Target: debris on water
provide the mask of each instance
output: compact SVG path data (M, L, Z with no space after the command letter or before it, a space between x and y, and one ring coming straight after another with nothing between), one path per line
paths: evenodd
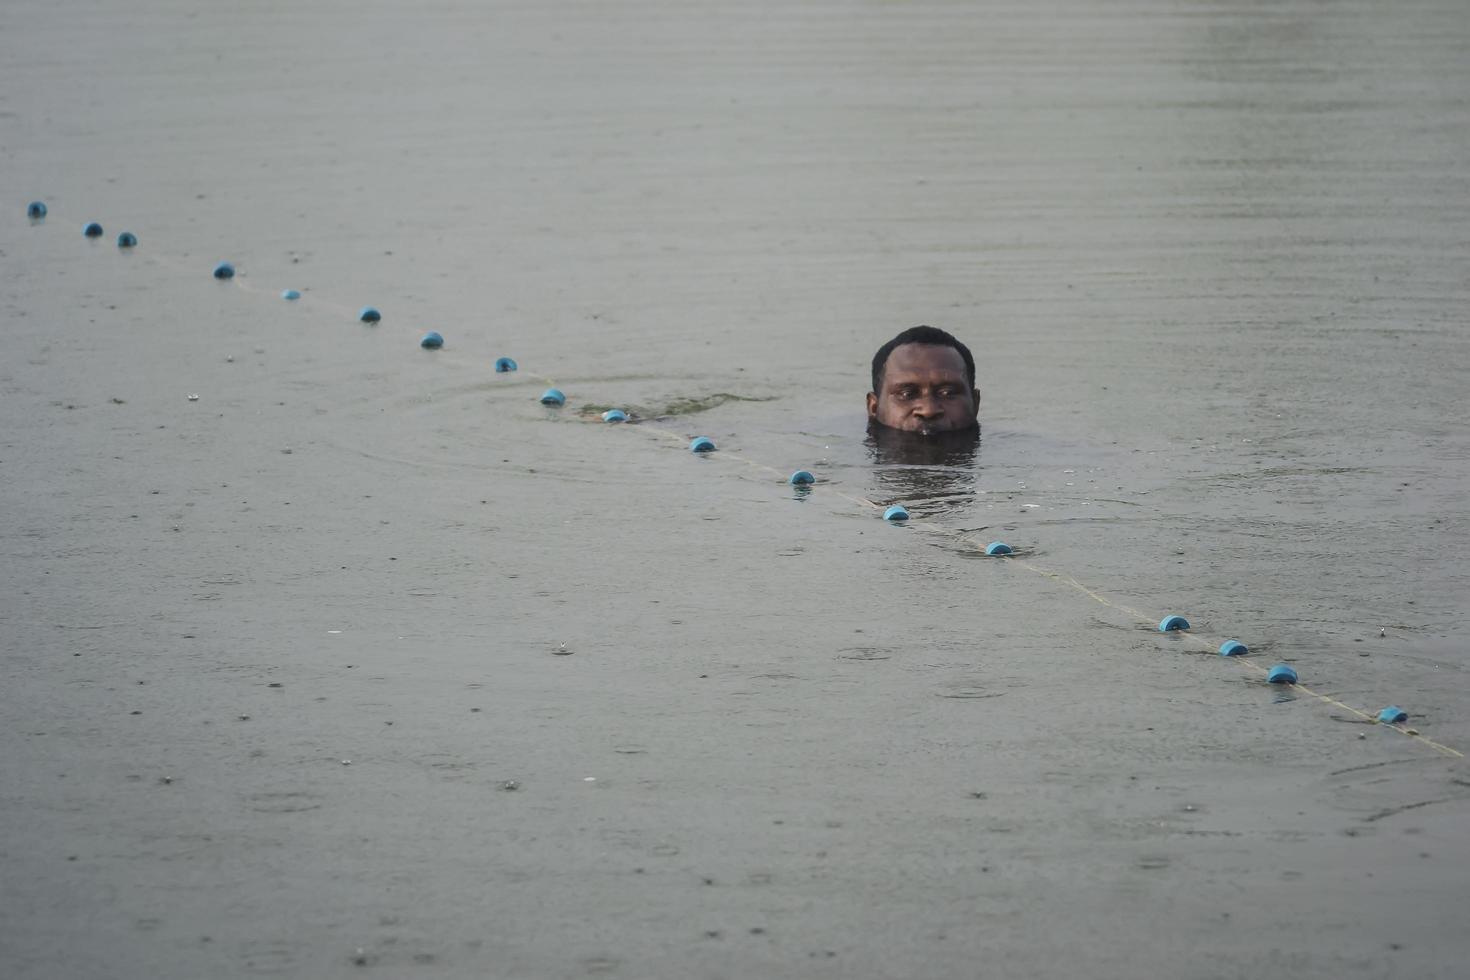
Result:
M200 397L197 393L191 393L186 396L188 401L193 402L198 401Z
M352 765L352 760L348 759L342 759L339 763L343 766L348 766Z
M571 655L574 651L568 648L567 643L563 642L558 645L558 647L552 650L553 655L562 656Z
M504 791L511 792L519 789L520 785L517 780L506 780L501 785L501 789Z

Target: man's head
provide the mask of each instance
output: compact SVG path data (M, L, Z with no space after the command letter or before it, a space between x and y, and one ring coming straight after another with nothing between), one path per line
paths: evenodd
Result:
M869 421L900 430L928 434L966 429L977 425L980 395L975 386L975 365L970 350L948 332L928 326L917 326L904 331L880 348L872 362L872 391L866 396Z

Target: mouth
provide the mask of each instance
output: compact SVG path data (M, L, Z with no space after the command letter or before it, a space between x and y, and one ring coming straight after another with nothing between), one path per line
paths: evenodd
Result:
M949 418L926 420L916 420L900 429L910 435L928 439L933 439L949 437L969 430L975 427L962 421Z

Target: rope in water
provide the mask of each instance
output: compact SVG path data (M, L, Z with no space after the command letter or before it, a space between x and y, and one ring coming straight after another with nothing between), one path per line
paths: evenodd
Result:
M1067 574L1048 569L1011 552L994 557L1069 588L1106 607L1123 613L1142 623L1154 623L1155 618L1121 602L1112 600ZM1383 721L1371 713L1294 681L1294 690L1353 715L1364 722L1393 730L1447 757L1463 758L1465 753L1425 736L1404 723ZM985 553L987 546L964 531L930 520L908 520L907 525L947 537ZM294 295L290 302L334 312L360 319L360 313L345 305L289 290ZM719 457L785 479L783 471L733 451L718 452ZM822 490L864 508L882 511L883 505L833 486L824 486ZM267 295L231 268L228 277L218 277L221 282L256 296ZM185 272L193 268L185 260L150 251L147 257ZM1243 668L1267 676L1268 669L1243 657L1231 656L1224 658ZM1176 631L1183 640L1214 650L1214 643L1185 629ZM657 427L635 426L640 430L682 442L684 437ZM554 388L556 384L551 378L528 371L518 371L523 376L533 378ZM32 214L32 222L37 223L46 217L43 207L39 218ZM380 315L369 322L377 326ZM134 238L129 248L137 246ZM446 356L442 350L437 356Z
M994 557L1076 591L1102 605L1126 614L1141 623L1156 623L1160 620L1123 603L1112 600L1067 574L1053 571L1013 553ZM1443 755L1454 758L1464 758L1463 752L1424 736L1405 724L1380 721L1375 715L1297 682L1292 685L1295 691L1352 714L1362 721L1391 729L1426 746ZM929 520L908 520L907 525L950 538L985 553L987 545L966 532ZM783 473L773 467L744 457L737 452L721 451L719 455L780 477ZM830 486L828 491L859 506L881 511L884 506L865 497L854 495ZM1186 642L1196 643L1212 652L1218 645L1187 630L1172 631ZM1265 677L1269 669L1242 657L1232 656L1222 658ZM682 441L682 437L663 430L653 429L655 433Z

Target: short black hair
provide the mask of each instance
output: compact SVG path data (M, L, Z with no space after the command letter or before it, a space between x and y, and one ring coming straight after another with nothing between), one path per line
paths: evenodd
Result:
M959 352L965 365L968 383L973 390L975 386L975 364L972 354L965 344L944 330L926 325L920 325L905 330L883 345L874 356L872 363L872 392L880 393L883 374L889 357L896 348L908 344L918 344L936 346L948 346Z

